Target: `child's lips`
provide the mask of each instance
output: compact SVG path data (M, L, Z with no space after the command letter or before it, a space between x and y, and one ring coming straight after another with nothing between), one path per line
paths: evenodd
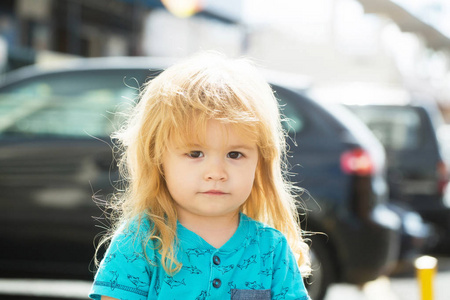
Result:
M208 195L221 196L219 195L224 195L228 194L224 192L219 190L210 190L203 192L203 194Z

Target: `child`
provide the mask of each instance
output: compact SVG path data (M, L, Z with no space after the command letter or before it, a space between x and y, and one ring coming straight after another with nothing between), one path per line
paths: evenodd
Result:
M308 247L302 239L297 217L297 209L291 192L292 188L284 179L282 167L285 144L277 102L270 87L251 64L243 59L235 60L227 59L218 54L206 53L169 68L147 84L126 126L114 135L124 149L119 165L127 184L126 193L121 197L120 215L112 240L96 275L90 296L94 299L228 299L309 299L298 266L304 267L304 276L309 272Z

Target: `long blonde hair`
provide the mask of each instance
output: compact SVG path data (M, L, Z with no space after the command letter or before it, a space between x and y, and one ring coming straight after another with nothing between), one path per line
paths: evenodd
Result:
M182 267L177 261L174 246L176 238L177 214L164 180L162 165L162 159L169 142L188 143L195 133L201 137L205 131L207 121L213 119L233 125L242 133L256 142L259 152L259 159L253 187L250 196L241 208L242 212L252 218L275 228L285 234L293 251L297 256L303 275L309 274L310 265L307 245L302 238L296 202L293 195L296 191L286 178L285 167L286 144L277 101L270 87L252 63L245 59L228 59L217 53L203 53L169 68L147 83L140 96L140 101L134 108L126 124L112 135L121 149L122 154L117 163L126 187L116 203L116 225L146 214L152 222L152 228L149 237L161 255L161 263L167 273L174 274Z

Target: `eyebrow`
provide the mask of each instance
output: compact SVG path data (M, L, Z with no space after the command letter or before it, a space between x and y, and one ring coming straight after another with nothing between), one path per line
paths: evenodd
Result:
M228 148L233 149L243 149L250 150L254 149L253 145L243 144L238 144L236 145L232 145Z
M227 148L232 149L239 149L252 150L257 147L256 146L256 144L254 148L253 145L245 144L232 144L234 145L227 146ZM201 148L206 146L200 144L194 143L196 144L188 144L186 145L187 146L177 147L177 149L192 148Z

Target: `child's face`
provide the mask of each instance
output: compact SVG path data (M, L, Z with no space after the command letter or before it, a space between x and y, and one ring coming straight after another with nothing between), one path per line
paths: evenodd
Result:
M220 217L235 216L239 208L246 200L250 194L253 185L258 158L258 150L256 144L240 136L231 125L222 124L218 121L210 120L207 125L205 145L193 141L193 146L189 149L170 146L163 160L163 168L167 185L170 193L175 202L180 222L188 222L197 220L204 217Z

